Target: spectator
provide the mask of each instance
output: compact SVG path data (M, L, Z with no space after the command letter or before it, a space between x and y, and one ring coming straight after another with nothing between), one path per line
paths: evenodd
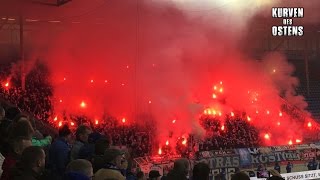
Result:
M28 147L32 145L31 142L31 138L27 137L15 137L17 138L12 139L9 153L5 156L5 160L4 160L2 168L3 168L3 173L1 177L1 180L9 180L13 179L13 176L12 171L16 164L20 159L22 152Z
M193 176L192 180L209 180L209 177L210 169L208 165L208 164L201 162L197 164L196 164L193 169Z
M279 171L277 172L281 173L281 168L278 162L276 162L274 168L274 170Z
M270 171L270 175L273 177L270 177L266 180L284 180L281 176L279 172L276 170L270 170L269 173Z
M64 125L63 127L59 129L59 137L51 146L49 150L49 161L48 165L51 172L61 178L63 176L66 167L69 162L70 158L69 156L70 150L69 144L68 144L71 140L72 135L70 130L68 126Z
M172 170L168 173L167 178L169 180L178 180L176 179L183 180L187 180L187 177L189 169L189 163L187 159L179 159L174 162L174 166Z
M65 180L89 180L93 178L93 170L92 165L88 160L82 159L78 159L70 162L67 167L65 176Z
M137 174L137 180L146 180L144 173L141 171L140 170Z
M76 133L76 140L72 148L71 153L71 160L74 160L78 158L78 155L81 148L85 143L88 143L89 134L91 133L91 129L87 126L83 125L81 125L77 128Z
M94 173L98 171L99 169L103 168L105 164L104 159L104 154L106 150L110 147L110 143L108 139L104 138L102 138L97 141L95 145L95 154L92 161L93 163L93 169Z
M231 180L250 180L250 178L246 173L242 172L237 172L239 173L235 173L232 177Z
M291 162L288 162L286 168L287 173L291 173L292 171L293 166Z
M17 162L16 170L14 174L14 180L36 180L40 179L41 175L45 168L45 152L40 147L34 146L30 146L24 150L21 156L21 160L18 164Z
M90 134L88 138L88 143L86 143L80 148L78 156L79 159L86 159L90 161L92 161L92 159L94 155L95 147L95 143L102 137L100 133L94 132Z
M160 175L159 171L155 170L151 170L149 173L149 179L147 180L160 180L161 175Z
M119 180L123 180L127 179L121 174L121 162L123 158L124 153L117 149L107 149L104 156L105 163L106 163L104 168L99 170L95 173L95 180L103 180L107 178L114 178Z

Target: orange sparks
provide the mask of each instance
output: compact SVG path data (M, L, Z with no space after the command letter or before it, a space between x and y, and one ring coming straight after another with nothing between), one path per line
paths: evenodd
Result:
M212 94L212 98L215 99L217 98L216 94Z
M99 120L95 120L95 124L98 125L99 124Z
M167 139L166 143L167 147L169 145L169 141Z
M301 143L302 141L300 139L296 139L296 143Z
M81 108L85 108L86 106L86 104L83 100L80 105Z
M269 140L270 139L270 135L269 134L265 134L264 137L265 139Z
M177 120L173 120L172 123L174 124L176 121Z
M310 129L312 127L312 123L310 122L309 121L307 125Z
M54 119L54 121L57 121L58 119L57 115Z
M290 145L292 145L293 144L291 139L288 143Z
M122 123L125 123L126 122L126 118L123 118L122 121Z

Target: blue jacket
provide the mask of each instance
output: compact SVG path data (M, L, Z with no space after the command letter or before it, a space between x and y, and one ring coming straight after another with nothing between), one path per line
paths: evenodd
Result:
M68 144L64 139L60 138L59 138L52 144L49 150L49 160L48 165L50 170L58 175L62 177L65 171L66 167L70 160L70 148Z

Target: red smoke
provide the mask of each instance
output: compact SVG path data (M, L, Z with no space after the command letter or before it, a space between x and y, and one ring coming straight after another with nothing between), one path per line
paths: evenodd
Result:
M294 139L304 136L300 124L295 122L286 114L282 112L281 106L283 102L278 96L284 93L284 98L289 102L302 108L306 107L303 97L296 96L294 89L298 84L298 79L292 76L294 69L281 54L267 54L262 61L257 61L249 57L237 48L243 43L238 41L247 31L247 22L256 12L247 15L242 24L240 20L233 26L231 22L239 17L226 17L223 9L214 15L200 11L196 13L178 3L163 3L159 1L155 3L141 1L137 8L137 4L133 1L121 0L105 4L89 13L72 17L68 12L73 3L79 8L84 6L89 2L71 2L55 12L53 17L69 17L67 18L57 18L61 23L41 26L41 31L33 31L27 34L27 44L30 51L30 57L38 57L48 64L52 73L52 83L54 87L54 109L58 117L53 120L58 120L63 111L78 114L85 114L93 119L97 117L101 119L104 112L110 113L120 119L125 116L131 121L138 114L152 114L155 118L160 143L165 144L169 137L170 132L174 132L172 138L182 137L189 133L202 135L203 131L198 122L199 115L203 113L223 117L224 113L234 116L236 111L243 111L247 113L247 120L261 130L268 130L268 136L272 144L287 144ZM125 123L127 119L123 118L121 122ZM140 122L148 119L139 119ZM96 119L95 124L100 123ZM158 154L162 153L160 148ZM72 23L76 21L81 23Z

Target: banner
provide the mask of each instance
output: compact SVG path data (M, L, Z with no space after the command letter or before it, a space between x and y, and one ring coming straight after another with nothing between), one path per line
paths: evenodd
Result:
M209 158L219 156L227 156L234 155L236 154L234 150L217 150L213 151L205 151L199 152L199 158Z
M237 155L233 156L217 157L215 157L201 160L201 162L205 162L209 164L210 169L214 169L225 168L239 167L240 165L240 161L239 156L235 156Z
M278 162L285 161L300 161L301 159L300 154L299 152L294 150L295 151L289 151L275 152L268 154L251 155L251 164L261 164Z
M281 174L282 177L286 180L306 180L319 179L320 177L320 170L316 170L312 171L306 171L291 173ZM259 178L259 179L256 177L251 177L250 180L267 180L264 178Z

